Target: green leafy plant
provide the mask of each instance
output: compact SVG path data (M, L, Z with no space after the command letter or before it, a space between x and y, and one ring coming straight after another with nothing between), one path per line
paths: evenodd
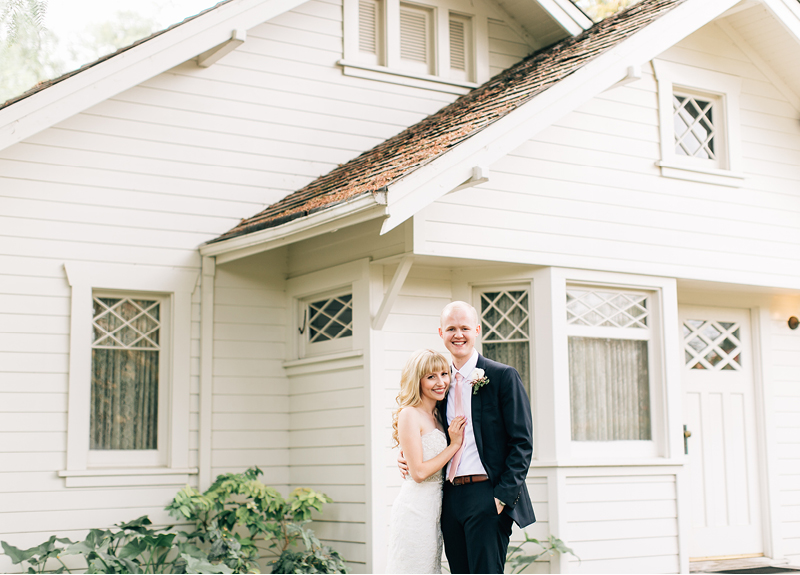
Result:
M1 543L4 553L11 559L13 564L20 564L26 561L29 565L27 573L41 573L45 570L47 561L52 558L58 560L62 566L54 573L61 573L69 571L59 556L65 548L56 544L73 544L71 540L64 538L57 538L55 535L50 537L47 541L37 546L25 550L21 550L3 541Z
M133 574L178 573L232 573L224 563L216 565L209 562L207 555L196 546L186 541L176 540L179 535L166 529L150 529L151 522L148 517L144 516L130 522L118 524L118 530L91 529L85 540L78 542L53 536L44 543L26 550L21 550L3 541L1 545L14 564L29 563L28 573L43 573L49 559L56 559L61 565L54 573L72 573L63 560L62 556L77 555L84 559L86 564L75 568L88 573L129 573Z
M552 535L547 540L543 541L530 537L526 532L522 532L525 536L525 541L514 547L509 548L506 559L506 563L511 569L512 573L521 573L536 560L548 554L552 555L556 553L568 553L577 558L580 562L580 558L560 539ZM528 544L532 544L536 546L541 550L536 553L532 554L525 554L522 547Z
M347 573L345 564L338 552L322 544L311 530L304 526L311 520L312 511L321 511L323 504L333 501L325 495L309 489L297 488L285 500L277 490L263 484L258 478L262 473L256 466L242 473L220 475L204 494L188 486L179 492L167 509L174 517L194 522L195 532L185 534L189 540L195 540L210 547L209 560L222 562L236 573L257 572L260 553L259 542L266 544L266 550L273 558L271 565L273 573Z
M254 466L243 473L220 475L211 487L203 493L188 486L178 492L166 509L174 516L194 523L192 532L174 531L172 527L154 529L148 516L117 525L117 530L92 529L84 541L76 542L54 536L38 546L22 550L2 541L2 548L15 564L28 563L28 573L42 573L59 563L55 573L72 573L62 557L72 555L81 556L86 564L72 568L91 573L177 573L258 573L262 549L268 552L273 573L347 573L345 564L338 552L322 544L306 524L311 521L313 511L321 511L323 504L333 501L324 494L299 487L285 500L277 490L260 483L261 470Z

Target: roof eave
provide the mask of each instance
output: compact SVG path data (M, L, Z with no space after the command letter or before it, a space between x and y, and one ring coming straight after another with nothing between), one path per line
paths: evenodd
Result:
M233 30L251 28L299 5L306 0L239 0L219 6L212 10L95 65L88 67L76 74L22 99L0 110L0 150L8 147L195 57L205 51L230 40Z
M387 208L383 194L366 194L353 200L280 225L205 245L200 248L201 255L215 257L218 265L294 243L323 234L333 232L339 229L379 218L384 218L387 214Z

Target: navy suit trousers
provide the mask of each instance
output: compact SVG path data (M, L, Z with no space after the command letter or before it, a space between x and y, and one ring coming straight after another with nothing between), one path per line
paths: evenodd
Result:
M441 522L446 554L451 573L487 573L498 574L503 573L506 554L512 529L513 520L505 511L498 516L495 503L491 481L455 486L446 480L444 486Z

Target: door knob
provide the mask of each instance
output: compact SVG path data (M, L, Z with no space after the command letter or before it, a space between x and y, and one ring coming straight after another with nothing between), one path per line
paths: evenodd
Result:
M688 455L688 440L692 435L691 431L688 430L687 425L683 425L684 446L685 454L686 455Z

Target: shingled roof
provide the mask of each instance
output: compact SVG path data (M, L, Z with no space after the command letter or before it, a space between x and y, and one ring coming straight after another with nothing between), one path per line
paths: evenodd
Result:
M571 37L533 54L437 112L284 198L253 217L242 220L237 226L208 243L217 242L274 227L378 190L410 174L531 100L586 64L633 35L685 0L643 0L637 4L597 24L578 36Z

